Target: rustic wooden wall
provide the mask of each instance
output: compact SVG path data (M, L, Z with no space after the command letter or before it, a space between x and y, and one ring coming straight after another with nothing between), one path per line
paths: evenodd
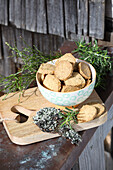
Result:
M54 51L58 49L65 40L65 39L72 40L79 40L82 36L87 42L92 37L98 39L104 39L104 34L105 4L105 0L47 0L0 0L0 73L6 75L6 76L10 74L15 72L17 67L16 60L10 59L7 57L12 54L9 49L5 44L5 42L9 42L9 44L13 46L16 43L18 49L21 49L24 45L22 41L21 41L19 37L22 36L25 41L32 47L34 43L41 51L46 53L50 53L50 51Z

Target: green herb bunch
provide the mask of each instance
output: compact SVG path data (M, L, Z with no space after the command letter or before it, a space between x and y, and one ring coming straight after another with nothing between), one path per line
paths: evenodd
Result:
M88 44L85 44L87 43L81 40L80 42L75 42L78 48L73 51L72 53L79 53L77 54L81 57L79 58L88 62L93 65L96 70L97 75L97 79L95 87L99 86L103 88L104 88L105 84L105 77L109 71L110 72L113 68L112 62L113 62L112 60L111 62L111 58L108 54L108 51L107 50L103 50L102 47L99 47L97 42L96 39L93 45L92 44L90 41Z
M70 129L72 129L71 122L72 121L73 121L77 124L78 123L77 120L77 114L80 112L76 111L78 110L73 107L73 109L68 109L70 108L65 107L65 111L64 109L63 112L58 113L60 114L62 118L62 122L61 120L60 125L61 127L67 124L68 126L69 124Z
M1 75L0 76L0 87L1 87L0 91L6 91L7 89L7 95L11 92L16 92L18 89L21 92L29 87L31 83L35 80L36 74L37 71L40 65L41 64L46 62L57 58L60 57L60 54L56 54L55 56L51 55L45 55L37 49L37 48L34 44L33 48L27 45L27 47L22 49L21 51L17 49L16 45L13 47L11 47L6 41L6 45L8 46L12 53L12 56L9 57L16 57L18 62L18 59L21 60L22 65L20 69L14 74L12 74L6 77ZM24 43L26 43L25 41ZM20 94L21 96L21 93Z

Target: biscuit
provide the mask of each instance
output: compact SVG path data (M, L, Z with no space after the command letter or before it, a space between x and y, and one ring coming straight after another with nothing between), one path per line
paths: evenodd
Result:
M86 63L82 62L81 61L78 65L79 73L86 79L90 79L91 77L91 71L89 67Z
M62 56L56 61L55 65L57 66L57 65L60 61L64 60L68 61L74 66L76 62L76 58L70 53L66 53L66 54Z
M88 104L84 105L80 108L78 115L77 114L78 123L87 122L92 120L96 117L97 113L97 109L93 106L91 105L86 105Z
M50 64L46 63L42 63L44 64L41 64L38 70L39 73L44 74L54 74L55 66L55 65Z
M53 91L57 91L56 92L60 91L61 87L61 81L60 83L59 79L58 79L53 75L50 74L46 75L46 76L43 82L44 87L45 87Z
M64 85L61 91L62 92L71 92L81 89L79 87L73 86L66 86Z
M65 80L69 78L72 74L73 70L72 64L68 61L64 60L63 60L59 62L56 67L54 73L56 77L60 80Z
M83 88L85 85L85 79L77 72L73 72L72 77L71 77L63 83L65 83L65 85L67 85L76 86L80 88Z
M97 113L96 118L97 118L103 114L105 110L105 106L99 103L89 103L89 105L91 105L95 107L96 107L97 111Z

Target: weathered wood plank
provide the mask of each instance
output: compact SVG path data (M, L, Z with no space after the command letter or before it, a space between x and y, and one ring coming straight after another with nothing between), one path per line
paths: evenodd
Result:
M57 36L53 35L41 34L34 33L33 36L33 45L34 45L41 51L46 54L51 54L49 53L53 54L53 52L58 50L59 46L60 47L64 40L62 37Z
M0 0L0 24L7 25L8 25L8 0Z
M98 128L93 136L83 151L79 158L79 166L80 170L86 170L84 169L91 170L105 170L105 165L104 150L104 145L102 135L102 129L100 128Z
M14 3L15 3L14 7L15 5L14 14L12 14L16 16L15 17L14 24L15 24L17 28L22 28L21 22L22 20L22 0L15 0Z
M106 17L113 18L113 0L109 0L105 1L105 15Z
M77 4L78 18L78 35L82 35L81 21L81 8L80 3L81 5L80 0L77 0Z
M36 28L37 16L36 8L37 6L37 0L31 0L33 1L29 0L27 0L25 1L26 7L26 30L29 30L34 32L35 30L36 32Z
M63 13L63 4L61 0L56 0L58 1L54 0L47 0L47 10L48 24L48 28L49 34L59 35L60 36L64 37L64 28Z
M89 3L89 36L99 39L103 39L104 37L104 23L105 7L105 1L103 0L91 0Z
M21 28L24 29L26 28L26 11L25 4L25 0L22 0L21 3L21 11L22 15L21 22Z
M112 170L113 168L113 160L109 152L104 152L105 156L105 166L106 170Z
M32 46L32 32L31 32L24 30L16 29L16 33L15 38L16 36L16 41L17 49L21 51L24 49L22 48L27 48L27 46L33 47ZM21 59L18 59L18 62L16 59L15 62L22 63ZM25 53L28 54L28 52Z
M104 29L105 21L104 23L105 19L104 16L105 18L105 1L101 0L102 1L98 3L97 9L98 13L97 24L96 34L95 38L99 39L103 39L104 37Z
M9 58L10 55L11 57L11 52L9 48L5 43L6 42L7 42L12 46L14 45L15 41L15 32L14 32L15 30L11 27L9 27L1 26L2 30L2 39L3 43L2 41L3 46L4 60L4 64L3 62L4 68L4 75L7 76L13 73L15 73L15 65L12 58Z
M1 25L0 27L0 60L1 60L3 56L2 55L2 36L1 29Z
M88 0L84 0L84 21L83 19L84 24L83 28L84 32L84 35L87 36L88 34Z
M94 37L95 37L96 31L96 20L97 14L95 4L95 2L91 1L89 1L89 36Z
M14 0L10 0L9 3L9 22L11 22L11 24L14 24L15 20L15 12L14 14L15 10L15 2L14 4L15 1Z
M76 34L77 29L76 31L77 17L77 4L75 0L71 0L71 1L66 0L64 1L65 13L65 26L66 34L66 38L70 38L70 33L72 32Z
M39 33L47 33L47 25L46 14L46 10L45 5L46 7L45 0L37 0L37 26L36 31Z
M17 28L21 28L25 29L25 19L26 13L25 8L26 10L25 5L25 0L10 0L9 3L9 20L11 23L12 24L16 26Z
M108 133L111 129L113 126L113 103L108 113L108 118L107 122L106 122L102 125L103 133L103 139L105 139L105 137L106 137Z

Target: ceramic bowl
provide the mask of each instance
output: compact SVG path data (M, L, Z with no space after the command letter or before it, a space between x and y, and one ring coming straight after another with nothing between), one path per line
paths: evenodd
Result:
M52 91L48 89L41 85L40 81L40 77L38 72L37 71L36 78L37 84L40 91L43 96L50 102L56 105L63 106L74 106L79 104L86 100L91 94L94 88L96 80L96 73L95 69L92 65L87 62L83 61L85 60L76 59L78 63L80 62L84 62L88 65L89 65L90 68L92 73L92 82L87 86L79 90L71 92L67 92L63 93L64 92L58 92ZM54 64L55 64L55 63L57 59L55 60L53 60L47 63Z

